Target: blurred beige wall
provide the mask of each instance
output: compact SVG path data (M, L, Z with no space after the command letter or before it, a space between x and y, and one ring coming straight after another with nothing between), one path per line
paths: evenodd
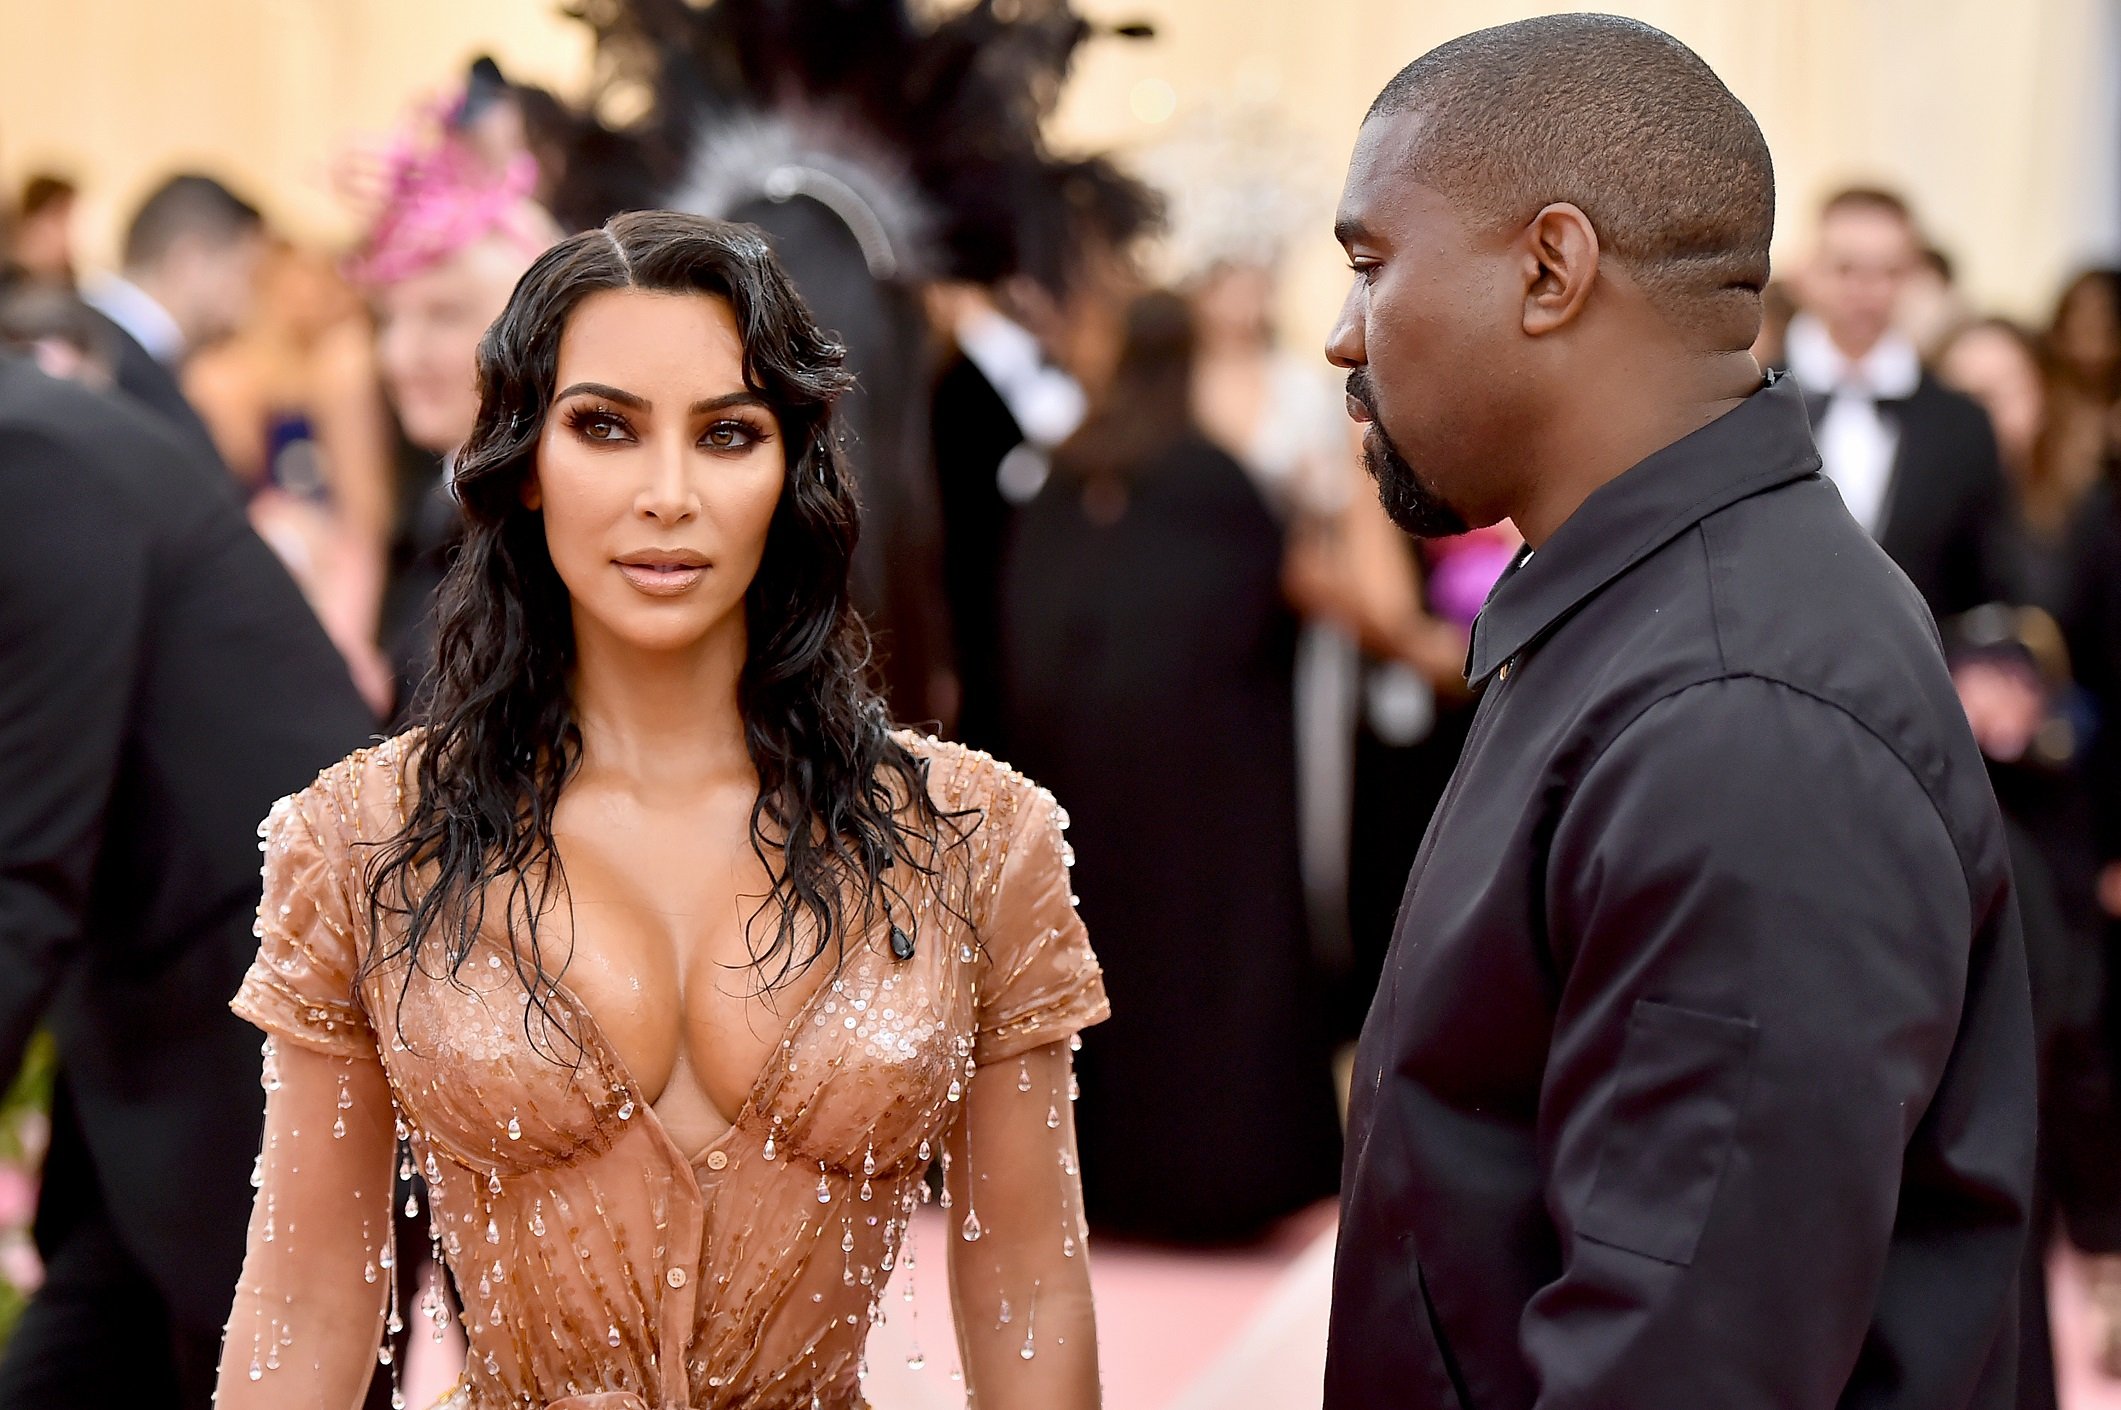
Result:
M1784 270L1802 253L1810 208L1822 192L1848 179L1883 180L1907 190L1979 304L2039 317L2065 271L2115 237L2112 0L1609 0L1613 7L1667 28L1699 50L1759 116L1777 160L1784 214L1777 253ZM183 162L225 171L298 232L343 235L346 221L325 180L329 157L350 134L386 132L409 101L448 82L475 52L492 51L510 71L571 92L586 70L584 35L550 0L0 0L0 172L11 184L33 165L62 165L88 180L88 255L107 260L123 213L156 176ZM1203 101L1240 91L1278 106L1317 152L1318 202L1327 209L1368 99L1403 62L1452 34L1558 6L1503 0L1084 0L1089 13L1110 19L1151 18L1162 32L1151 44L1100 43L1086 54L1058 125L1064 145L1147 143ZM1344 275L1321 218L1316 236L1294 248L1286 305L1291 336L1315 341L1338 301Z
M328 182L331 161L351 136L389 134L409 104L458 80L471 57L490 51L511 74L571 92L587 71L586 29L561 17L557 0L0 0L0 175L12 189L30 168L54 167L85 182L84 255L100 265L114 256L123 222L142 194L168 172L187 165L220 174L289 228L309 238L343 238L349 215Z

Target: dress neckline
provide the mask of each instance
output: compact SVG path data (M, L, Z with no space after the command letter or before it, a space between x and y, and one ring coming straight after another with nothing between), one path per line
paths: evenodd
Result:
M839 956L837 973L818 984L790 1016L782 1031L780 1043L769 1050L736 1112L722 1133L690 1155L679 1146L627 1062L609 1038L593 1012L563 980L555 976L541 976L562 999L582 1029L585 1046L594 1044L610 1070L624 1083L625 1101L643 1116L663 1142L696 1177L697 1167L756 1117L783 1053L845 971L846 953Z

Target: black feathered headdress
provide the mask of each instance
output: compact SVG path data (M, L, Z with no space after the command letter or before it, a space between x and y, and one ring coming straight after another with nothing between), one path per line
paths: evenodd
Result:
M1123 245L1155 224L1159 205L1150 191L1103 158L1067 159L1051 153L1042 135L1079 46L1098 31L1064 0L985 0L930 19L902 0L580 0L571 12L596 33L596 75L588 117L553 200L563 222L587 226L629 206L670 205L715 214L802 194L831 209L854 234L873 275L884 280L938 276L988 282L1025 274L1057 291L1066 284L1080 234ZM1128 24L1104 32L1144 38L1148 27Z

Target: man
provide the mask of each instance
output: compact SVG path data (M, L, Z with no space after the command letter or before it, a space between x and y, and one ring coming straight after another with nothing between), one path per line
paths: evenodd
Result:
M2009 566L2011 505L1993 434L1985 415L1973 400L1945 388L1924 370L1917 345L1895 325L1924 250L1908 205L1888 191L1854 187L1832 197L1822 209L1814 258L1799 285L1805 311L1793 319L1786 338L1788 368L1804 392L1826 476L1839 488L1852 514L1904 570L1940 621L1992 601L2015 600L2015 575Z
M260 872L255 830L272 803L363 742L373 727L338 657L282 567L251 530L224 474L127 399L47 378L21 357L0 354L0 1082L15 1072L31 1033L42 1024L57 1038L61 1075L36 1230L48 1277L14 1333L0 1367L0 1410L85 1410L116 1405L206 1407L243 1249L262 1114L257 1037L225 1007L251 957Z
M182 173L167 180L146 198L126 231L122 274L91 286L84 296L111 324L116 351L119 388L148 406L218 462L208 429L182 392L178 377L184 358L193 350L231 334L247 320L253 303L256 272L267 246L261 213L212 177Z
M1356 1063L1326 1399L1329 1410L1813 1410L2000 1410L2011 1402L2013 1292L2031 1179L2035 1070L2025 972L1998 814L1923 603L1821 479L1800 396L1752 361L1774 207L1770 156L1751 116L1691 51L1634 21L1576 14L1465 36L1414 62L1383 91L1360 131L1338 221L1356 280L1331 341L1384 503L1404 529L1428 535L1512 519L1528 542L1475 624L1467 676L1483 694L1461 764L1421 849Z

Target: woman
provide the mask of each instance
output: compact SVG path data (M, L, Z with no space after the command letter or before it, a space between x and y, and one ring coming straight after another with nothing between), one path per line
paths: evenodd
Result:
M2071 438L2065 417L2053 414L2059 405L2041 343L2032 333L2005 318L1984 318L1957 331L1943 347L1936 366L1941 380L1978 401L1988 414L2016 505L2020 539L2018 597L2054 615L2062 612L2067 599L2069 535L2080 505L2100 474L2099 446L2080 435Z
M342 180L368 208L365 236L348 267L352 280L369 298L374 316L373 367L401 433L385 533L388 563L379 612L379 641L395 673L400 712L431 664L434 599L460 530L444 469L472 433L479 404L473 364L480 337L500 313L519 278L561 232L533 196L540 170L510 119L515 91L476 64L461 96L423 112L396 141L365 164L352 161Z
M221 1409L349 1404L366 1379L380 1327L408 1315L385 1301L394 1170L426 1174L433 1241L465 1295L469 1361L451 1406L477 1410L857 1410L862 1345L933 1163L940 1163L968 1388L986 1405L1081 1410L1099 1399L1070 1105L1072 1035L1106 1013L1099 971L1071 907L1058 805L989 758L889 728L862 676L867 650L846 598L856 507L832 423L841 363L754 232L695 217L644 211L566 240L534 264L481 348L479 422L456 465L467 535L442 593L438 679L425 730L345 760L268 820L261 953L234 1003L268 1033L268 1119L252 1238L221 1368Z
M1189 405L1194 331L1185 301L1160 292L1132 306L1117 368L1098 408L1056 456L1052 477L1020 514L1002 578L1004 730L1009 749L1064 790L1076 815L1084 912L1098 927L1118 1016L1083 1060L1085 1183L1091 1219L1101 1230L1199 1243L1243 1240L1337 1189L1340 1135L1319 978L1309 950L1299 855L1293 686L1298 620L1282 590L1283 532L1246 472L1202 433Z

